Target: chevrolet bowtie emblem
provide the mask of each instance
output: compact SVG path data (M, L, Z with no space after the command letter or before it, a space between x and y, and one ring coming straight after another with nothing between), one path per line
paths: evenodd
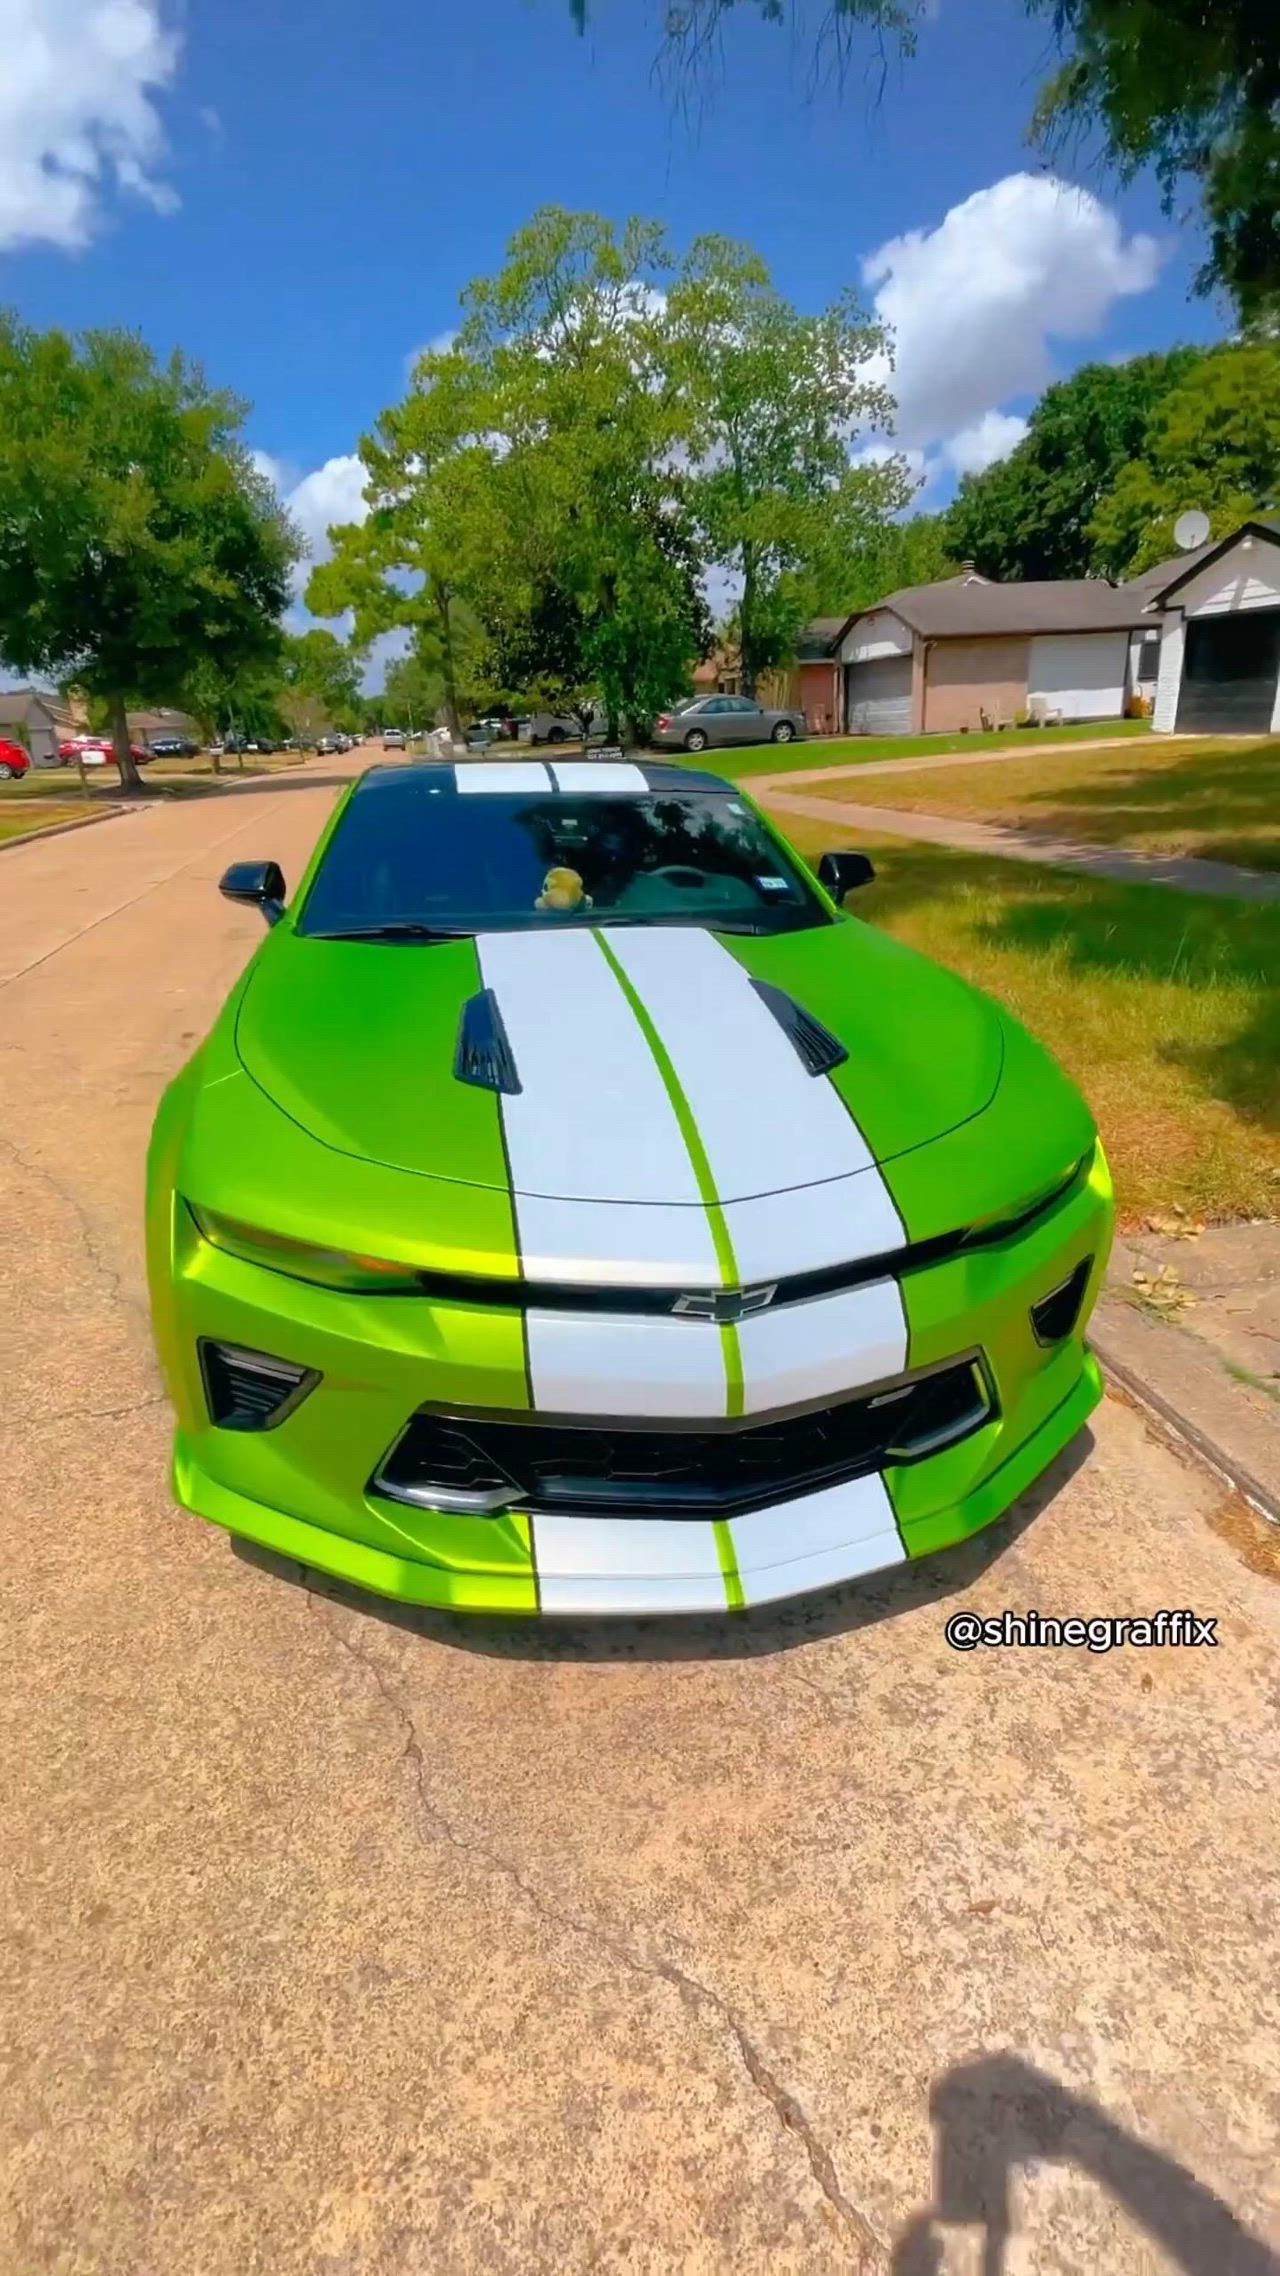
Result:
M777 1283L770 1283L743 1289L681 1294L672 1306L673 1314L711 1321L717 1324L733 1324L768 1307L776 1294Z

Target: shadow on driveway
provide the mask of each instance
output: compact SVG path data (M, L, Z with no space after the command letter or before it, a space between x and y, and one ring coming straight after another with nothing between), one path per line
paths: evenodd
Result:
M1014 2054L1000 2053L955 2066L935 2082L930 2094L930 2116L935 2129L934 2195L932 2205L911 2220L895 2243L891 2276L941 2276L948 2263L937 2224L977 2226L982 2230L981 2276L1012 2276L1006 2250L1014 2236L1011 2182L1017 2169L1050 2162L1072 2166L1091 2177L1155 2243L1165 2264L1195 2276L1280 2276L1280 2258L1244 2229L1226 2205L1176 2161L1128 2133L1091 2100L1074 2094Z

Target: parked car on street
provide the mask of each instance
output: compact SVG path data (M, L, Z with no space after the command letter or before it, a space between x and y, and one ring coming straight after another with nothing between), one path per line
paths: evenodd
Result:
M72 738L58 746L60 762L69 765L79 760L86 768L115 764L115 754L113 742L109 737L85 735ZM136 765L143 766L151 763L154 754L150 749L131 743L130 752Z
M804 714L797 710L770 709L745 696L720 694L697 699L659 717L650 740L655 749L694 752L769 742L783 744L806 737L807 729Z
M384 728L382 735L382 747L384 751L395 750L403 750L407 747L404 731L397 728Z
M195 741L181 736L160 736L152 739L149 747L153 757L192 757L197 755L199 747Z
M317 756L334 755L340 752L344 747L342 739L335 735L322 735L318 740L316 746Z
M570 741L581 742L586 739L581 720L569 714L556 715L549 712L540 712L518 723L518 738L520 742L558 744ZM603 724L603 716L597 707L593 707L589 720L587 735L600 733Z
M24 746L6 739L0 739L0 780L15 779L31 769L31 758Z

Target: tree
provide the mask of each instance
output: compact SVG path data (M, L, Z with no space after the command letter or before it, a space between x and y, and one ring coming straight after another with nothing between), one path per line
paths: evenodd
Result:
M511 649L514 622L525 642L539 626L555 633L556 648L536 675L599 688L612 740L626 719L636 729L689 684L690 669L709 637L680 458L687 441L686 408L668 369L669 332L660 285L671 261L659 226L633 218L619 230L600 217L544 207L513 239L501 274L469 288L458 346L484 375L488 426L502 438L483 483L489 542L474 551L484 566L471 590L481 617ZM571 621L578 634L573 670L567 673L562 640Z
M463 594L467 530L475 523L474 503L494 449L485 434L480 375L469 358L456 350L422 356L406 400L384 411L358 448L366 471L367 520L333 530L333 557L311 574L307 603L320 616L352 611L355 638L361 645L394 628L432 641L442 681L441 706L451 733L460 733L460 696L456 647L459 601Z
M1226 289L1246 323L1280 316L1280 43L1273 0L1028 0L1031 6L1052 16L1064 60L1040 93L1032 131L1051 149L1092 134L1098 137L1107 161L1125 182L1152 165L1161 184L1166 212L1176 212L1184 182L1193 182L1202 200L1209 250L1197 280L1199 290Z
M951 549L947 520L944 514L918 514L902 521L888 522L865 536L831 583L824 587L819 613L835 615L868 608L894 592L958 575L961 564Z
M1140 455L1120 470L1108 494L1099 502L1090 530L1098 562L1110 575L1132 575L1175 553L1174 524L1183 511L1197 507L1209 515L1212 535L1219 538L1250 516L1280 506L1280 343L1223 347L1209 355L1153 410Z
M285 636L282 663L282 687L278 706L295 734L314 738L327 727L350 728L360 723L362 715L360 680L361 666L358 654L326 627L315 627L302 634Z
M109 705L122 786L139 788L125 714L130 701L181 706L201 673L230 677L277 654L290 565L301 548L268 483L256 472L239 437L245 409L234 397L210 390L199 370L176 354L161 366L140 338L121 332L89 332L74 342L59 330L40 334L0 312L0 651L14 670L73 680Z
M1102 163L1126 182L1149 165L1155 169L1169 214L1179 211L1188 182L1201 200L1209 250L1196 282L1200 291L1226 290L1246 323L1267 323L1280 314L1280 51L1273 0L1020 0L1025 12L1050 16L1062 60L1042 87L1031 122L1031 136L1050 152L1093 140ZM772 24L789 27L812 46L815 60L846 72L862 34L881 90L892 51L907 57L915 51L918 25L931 11L931 0L825 0L812 13L783 6L783 0L751 0L757 13ZM680 0L663 12L663 58L678 86L707 73L718 57L724 28L743 13L743 0ZM591 10L588 0L568 0L573 20L584 30Z
M766 265L751 251L716 236L696 240L668 297L664 326L692 454L685 492L708 559L735 579L739 592L736 619L744 691L753 694L758 675L790 658L796 634L858 548L873 540L913 491L901 459L853 460L859 430L890 425L892 400L872 372L886 352L885 336L847 296L819 317L803 316L774 289Z
M1112 489L1124 465L1141 456L1151 418L1167 395L1204 365L1205 351L1187 347L1131 359L1123 365L1087 364L1069 379L1051 386L1031 413L1027 433L1008 457L979 475L965 476L945 519L947 545L956 559L971 560L982 575L999 580L1078 578L1097 573L1100 563L1091 523L1101 500Z

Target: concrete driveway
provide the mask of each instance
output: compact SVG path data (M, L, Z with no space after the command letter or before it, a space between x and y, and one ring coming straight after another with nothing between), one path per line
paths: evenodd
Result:
M158 1092L206 1028L259 931L214 891L228 859L274 855L294 877L335 793L316 770L0 854L0 1494L4 1519L0 1763L0 2269L27 2276L451 2276L451 2272L837 2273L1260 2276L1277 2269L1280 1596L1251 1525L1117 1403L1013 1518L962 1555L743 1625L508 1628L429 1618L311 1588L170 1507L166 1420L149 1346L139 1237L143 1151ZM955 1608L1095 1615L1186 1607L1219 1623L1217 1649L951 1651L942 1628Z

